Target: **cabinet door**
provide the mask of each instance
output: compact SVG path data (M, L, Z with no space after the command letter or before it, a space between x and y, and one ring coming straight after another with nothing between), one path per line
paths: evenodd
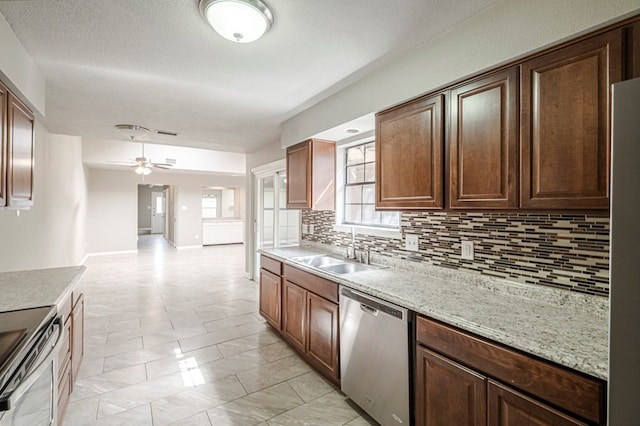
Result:
M463 208L504 209L517 207L517 178L518 118L517 111L518 99L517 68L514 67L453 89L451 93L451 113L449 147L449 203L452 208Z
M7 205L17 207L27 207L33 205L33 173L34 151L34 116L23 103L9 93L8 116L7 163L8 167L7 192L8 201Z
M518 426L522 425L539 426L565 426L586 425L586 423L581 422L555 410L541 403L489 379L488 388L488 426Z
M311 198L311 141L307 141L287 149L286 156L287 184L287 209L305 209L310 208L312 203Z
M416 375L415 379L416 393L416 425L432 426L447 425L473 425L478 426L486 424L486 378L475 372L418 345L416 352Z
M308 328L307 355L317 367L324 371L325 374L333 378L337 381L339 378L339 348L338 323L339 319L338 310L338 305L312 293L307 293Z
M521 141L521 207L547 209L607 209L609 205L610 135L609 125L610 107L610 85L622 79L622 30L616 30L566 47L523 63L522 70Z
M283 322L282 326L283 336L295 347L304 353L306 346L306 335L307 331L306 324L307 313L306 296L307 292L302 288L286 280L283 287L283 298L282 302L283 314Z
M7 185L6 178L7 156L6 147L7 143L6 132L6 128L7 124L6 115L8 92L7 88L0 83L0 132L1 130L0 139L0 207L3 207L7 205Z
M84 351L84 296L82 293L77 300L72 313L72 351L71 355L72 375L73 382L75 382L79 368L80 367Z
M437 95L426 98L421 98L404 105L376 115L376 209L385 210L399 210L439 209L443 207L442 153L443 149L443 115L444 95Z
M280 277L261 268L260 277L260 313L270 325L279 330L281 327L281 277Z

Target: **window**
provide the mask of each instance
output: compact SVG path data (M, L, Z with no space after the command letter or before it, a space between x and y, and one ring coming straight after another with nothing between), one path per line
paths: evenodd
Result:
M217 196L212 194L203 194L202 201L202 218L204 219L217 218Z
M345 148L344 173L344 197L343 224L358 225L393 228L399 228L399 212L375 211L375 141L369 142Z

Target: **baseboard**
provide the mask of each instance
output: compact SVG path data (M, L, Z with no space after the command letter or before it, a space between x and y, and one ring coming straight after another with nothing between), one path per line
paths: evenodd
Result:
M188 246L175 246L175 248L179 250L188 249L198 249L202 248L202 245L192 245Z
M90 255L88 252L83 258L78 265L84 265L89 257Z
M99 252L91 253L87 254L87 257L102 256L110 255L131 254L136 253L138 252L137 248L136 250L129 250L117 251Z

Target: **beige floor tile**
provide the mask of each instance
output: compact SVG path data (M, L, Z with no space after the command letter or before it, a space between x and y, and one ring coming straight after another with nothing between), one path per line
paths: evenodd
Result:
M209 416L213 424L222 424L245 425L254 425L292 409L304 403L291 387L286 383L279 384L248 395L208 411Z
M299 406L269 420L267 422L270 426L291 425L326 426L340 426L355 419L360 416L347 404L344 396L335 391L309 402L309 403Z
M323 415L333 424L367 425L359 412L344 402L344 397L335 392L335 388L318 375L268 326L258 312L258 284L244 278L244 247L240 245L176 251L160 237L142 237L138 253L93 257L88 260L83 289L85 296L85 354L75 390L65 416L65 426L91 425L217 425L314 424Z
M286 358L245 371L237 374L238 378L248 392L251 393L274 385L298 376L310 371L310 367L296 355Z

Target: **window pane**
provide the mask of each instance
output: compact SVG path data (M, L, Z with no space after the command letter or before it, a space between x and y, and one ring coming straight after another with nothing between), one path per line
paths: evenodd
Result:
M374 204L375 202L375 185L373 184L366 184L368 185L363 185L363 202L365 203Z
M364 151L364 147L361 145L351 148L347 148L347 165L360 164L364 162L364 158L365 154Z
M376 212L375 210L375 206L373 205L363 205L363 221L364 223L368 223L379 224L380 222L380 212Z
M351 166L347 167L347 184L354 183L360 183L364 181L364 173L365 169L364 165L359 165L355 166Z
M362 203L362 187L361 185L357 185L355 186L348 186L346 189L346 203L351 204L358 203Z
M392 226L398 226L399 224L399 220L400 214L397 212L382 212L381 215L381 222L383 225Z
M279 192L278 196L279 202L279 207L282 209L286 209L286 175L282 174L278 174L279 186Z
M356 223L360 223L362 215L361 214L361 205L346 205L345 214L345 221L347 222Z
M375 163L369 163L365 165L365 169L364 178L366 182L375 182Z
M270 177L263 179L263 208L274 208L274 179Z
M370 143L365 145L365 162L375 162L375 143Z

